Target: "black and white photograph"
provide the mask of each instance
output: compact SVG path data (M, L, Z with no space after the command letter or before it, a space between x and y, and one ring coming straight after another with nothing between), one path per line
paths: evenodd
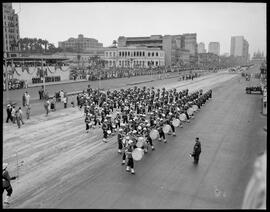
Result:
M2 2L3 43L2 132L2 209L233 209L266 209L267 125L267 30L266 13L267 3L261 2Z

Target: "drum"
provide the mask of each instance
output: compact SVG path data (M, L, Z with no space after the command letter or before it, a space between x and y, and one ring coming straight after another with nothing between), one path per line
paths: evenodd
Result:
M144 154L144 153L143 149L139 148L135 148L132 152L132 158L136 161L137 161L141 160Z
M178 119L173 119L172 124L174 127L178 127L180 124L180 120Z
M192 108L195 113L198 109L198 106L196 105L192 105Z
M109 130L107 132L109 136L111 134L111 130Z
M157 130L156 129L152 129L154 130L151 130L150 135L151 139L153 140L157 139L159 134Z
M187 119L186 114L182 113L182 115L181 113L179 117L181 121L186 121L186 117Z
M116 126L116 125L112 124L112 126L115 130Z
M136 145L138 148L143 148L141 147L145 146L145 140L147 140L143 137L139 137L137 142Z
M168 134L171 129L171 126L167 124L163 126L163 132L166 134Z
M194 112L192 108L188 108L187 112L190 117L193 113Z

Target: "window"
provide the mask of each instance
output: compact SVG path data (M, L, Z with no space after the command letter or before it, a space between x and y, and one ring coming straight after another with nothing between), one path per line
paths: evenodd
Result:
M121 61L120 59L119 64L121 67Z
M154 57L154 52L152 52L152 57Z
M130 52L128 50L128 56L130 56Z
M150 57L150 52L148 52L148 57Z
M120 50L119 55L121 58L121 52Z
M143 52L143 56L145 56L145 52Z
M140 52L140 58L142 56L142 52Z
M156 66L158 66L158 61L156 61Z
M158 52L156 52L156 56L158 57Z

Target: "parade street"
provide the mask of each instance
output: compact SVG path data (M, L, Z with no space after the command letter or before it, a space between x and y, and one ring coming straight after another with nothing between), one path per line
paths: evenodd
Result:
M116 136L108 138L108 143L102 142L102 129L91 129L89 133L85 132L83 111L77 107L58 110L46 116L42 114L33 116L19 129L11 124L3 123L3 160L9 163L10 174L20 176L13 183L14 192L10 203L9 208L50 208L129 209L234 209L240 209L247 184L253 172L254 161L258 155L266 150L266 133L263 128L266 124L266 116L261 115L262 108L261 95L245 93L245 87L254 82L246 82L240 73L231 73L224 71L203 76L193 80L185 81L179 81L175 78L136 85L167 89L175 88L179 91L187 88L191 91L212 89L213 97L195 113L195 118L181 128L176 128L176 137L168 135L168 143L154 141L155 151L149 150L140 161L135 161L136 175L131 175L121 164L121 156L117 152L117 140ZM199 165L195 165L189 155L192 151L196 137L200 137L202 148ZM258 71L258 66L248 71Z

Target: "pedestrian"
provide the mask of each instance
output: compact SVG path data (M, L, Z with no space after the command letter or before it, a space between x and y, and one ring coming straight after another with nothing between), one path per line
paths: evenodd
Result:
M18 109L19 117L19 121L23 123L21 124L24 124L22 116L23 114L23 112L20 106Z
M26 104L26 92L25 92L22 97L22 104L24 108Z
M64 108L67 108L67 97L66 94L63 98Z
M49 100L45 100L44 103L44 107L46 112L46 116L48 116L49 110L49 106L50 104Z
M18 128L22 127L21 126L21 124L20 117L19 110L16 110L15 114L15 118Z
M194 157L194 164L198 164L199 160L199 158L201 151L201 144L198 137L197 137L195 141L195 144L193 148L193 154L192 152L191 156Z
M6 122L7 124L10 118L11 122L13 122L12 117L12 113L11 115L12 109L12 108L10 104L8 104L7 107L6 111L7 109L7 117Z
M30 118L31 107L29 103L26 107L26 115L27 119L31 119Z
M13 104L11 113L12 119L12 121L15 125L16 117L16 112L15 105L14 106Z
M7 170L8 163L3 163L2 174L2 196L4 192L5 189L7 192L7 196L4 202L5 204L9 204L9 200L13 191L12 187L10 183L11 180L14 180L18 177L16 176L10 177L9 172Z
M25 95L25 105L29 105L30 103L30 96L28 92L26 90Z
M51 105L50 103L51 106L51 110L54 111L56 110L56 98L55 95L51 101Z
M64 93L62 89L59 93L61 100L62 103L64 100Z
M44 94L43 85L40 90L37 92L39 92L39 96L40 100L42 100L44 96Z

